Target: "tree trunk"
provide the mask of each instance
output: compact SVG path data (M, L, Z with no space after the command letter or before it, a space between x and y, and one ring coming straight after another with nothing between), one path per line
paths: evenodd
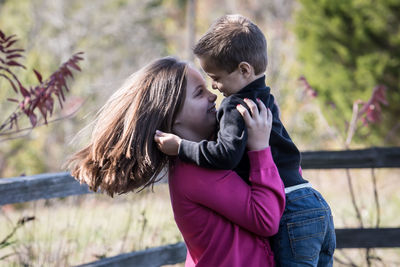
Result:
M192 50L195 43L196 27L195 23L196 21L196 0L188 0L187 3L186 19L187 29L187 33L186 54L186 59L192 62L194 61L194 56Z

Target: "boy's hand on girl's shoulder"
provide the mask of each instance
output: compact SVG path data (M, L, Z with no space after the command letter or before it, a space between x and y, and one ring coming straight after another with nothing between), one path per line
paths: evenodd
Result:
M265 105L261 100L257 99L258 106L250 99L245 98L244 101L250 109L250 113L242 104L238 104L236 108L243 117L248 131L247 148L251 151L255 151L264 149L269 147L269 143L270 135L272 127L272 113Z
M163 152L163 153L171 156L175 156L178 155L179 147L179 146L181 142L181 138L176 135L168 133L160 132L162 131L157 130L155 136L154 135L154 140L156 143L159 150Z

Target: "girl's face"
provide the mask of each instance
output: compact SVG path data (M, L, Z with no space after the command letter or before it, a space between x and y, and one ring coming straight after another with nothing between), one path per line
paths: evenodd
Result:
M215 101L217 96L209 91L206 87L205 81L201 74L194 68L188 65L187 78L187 83L186 94L182 109L180 111L177 115L173 127L173 132L182 138L196 142L210 138L214 134L216 123L216 110Z

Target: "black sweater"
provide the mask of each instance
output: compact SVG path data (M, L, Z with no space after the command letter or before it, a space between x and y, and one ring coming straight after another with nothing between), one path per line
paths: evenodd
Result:
M270 93L270 88L265 85L265 75L249 84L237 93L227 97L223 100L217 114L217 120L219 124L219 128L216 142L204 140L198 143L186 140L182 140L179 149L179 157L181 160L194 163L201 167L217 169L234 169L248 184L249 168L249 160L246 152L247 136L247 129L243 118L236 108L239 103L248 108L243 99L248 98L254 101L258 98L270 109L273 115L273 124L269 143L271 148L273 158L285 187L287 187L308 182L303 179L299 172L300 162L300 152L292 141L279 118L278 109L274 102L274 98Z

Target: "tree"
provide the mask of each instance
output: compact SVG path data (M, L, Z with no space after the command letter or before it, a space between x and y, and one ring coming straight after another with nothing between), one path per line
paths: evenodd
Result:
M352 112L353 101L359 99L366 99L377 86L386 86L388 103L383 103L381 117L370 117L366 120L381 120L380 124L371 124L367 127L362 127L355 141L376 145L393 144L400 142L400 123L398 119L400 115L400 53L400 2L393 0L374 1L370 0L347 0L333 1L319 0L315 1L307 0L300 0L302 6L297 13L295 30L299 41L298 55L303 64L303 73L312 87L316 90L319 102L329 122L335 125L344 133L349 129ZM372 104L368 108L372 110L379 107ZM362 122L357 125L361 126Z
M89 135L83 135L74 142L69 142L95 115L94 111L103 104L105 100L129 75L155 58L168 54L164 33L164 20L167 15L164 6L153 7L149 5L156 0L137 1L119 0L84 2L76 0L67 1L61 0L24 0L18 1L6 0L0 10L0 24L3 32L16 34L19 40L17 46L25 49L24 57L21 61L29 71L16 68L15 72L23 85L37 84L37 78L32 69L40 70L43 78L49 77L62 63L67 61L75 51L86 51L85 60L80 66L85 69L84 73L77 75L73 81L69 80L68 85L73 88L74 93L67 98L63 109L58 109L56 100L52 120L68 116L69 120L64 120L60 123L51 123L47 126L38 128L31 132L24 132L24 138L0 143L0 177L12 177L24 173L28 175L46 172L58 172L66 156L74 151L79 142L84 143ZM5 100L16 97L6 79L0 79L0 97L1 123L15 110L15 103ZM29 119L21 118L20 126L29 125Z
M0 29L0 79L6 82L4 88L8 87L14 91L15 97L6 99L15 103L15 109L5 120L0 126L0 142L16 139L21 137L20 133L24 131L31 130L42 123L48 125L48 119L52 116L54 108L54 99L57 99L59 104L62 108L65 101L65 94L69 89L67 83L67 78L73 77L72 69L80 71L81 69L78 65L78 61L82 60L81 53L77 53L64 63L47 79L43 79L41 73L34 69L33 71L37 79L38 85L32 86L26 86L18 76L16 69L27 69L19 60L23 57L24 49L14 47L18 41L15 35L7 35ZM22 148L22 143L17 144L12 149L0 156L0 175L2 172L6 162L6 158L12 155ZM30 126L20 129L18 121L20 121L21 117L29 118Z
M38 125L38 118L37 114L39 111L46 125L48 122L47 118L52 115L54 107L54 98L57 98L62 109L65 98L65 94L69 89L66 80L69 77L73 77L71 70L74 69L79 71L81 70L77 63L84 58L81 57L82 52L74 54L68 61L61 65L59 69L50 76L48 80L43 80L42 75L37 70L33 70L40 85L28 87L24 86L21 82L13 69L16 67L25 69L24 65L16 60L23 57L23 49L13 47L17 41L15 35L6 36L0 29L0 77L6 79L14 92L20 95L20 99L12 98L6 100L17 103L17 109L8 117L4 123L0 125L0 136L13 134L19 132L18 125L18 118L24 114L29 118L32 128ZM17 130L10 133L9 130Z

